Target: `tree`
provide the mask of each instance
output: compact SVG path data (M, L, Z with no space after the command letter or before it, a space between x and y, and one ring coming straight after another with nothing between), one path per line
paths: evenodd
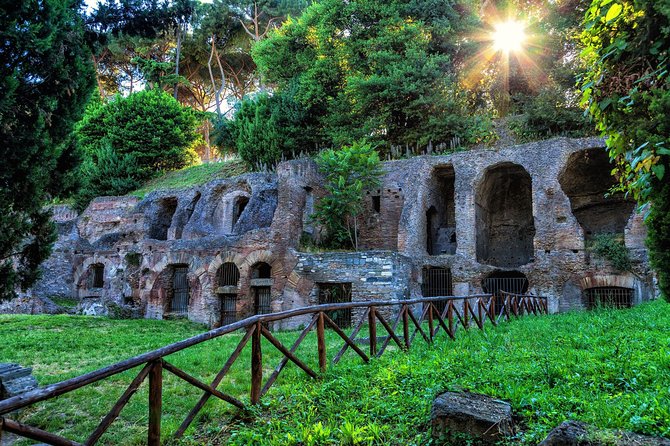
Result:
M88 108L84 117L77 127L77 136L88 160L82 170L87 187L79 196L78 202L80 207L84 206L92 196L105 195L111 192L95 185L110 184L111 179L106 179L107 183L96 181L100 173L110 170L101 164L112 162L125 167L119 170L115 177L117 181L113 193L126 193L136 187L137 183L145 181L166 171L178 169L194 163L197 157L191 146L198 139L197 128L200 120L193 110L183 106L169 94L161 90L154 89L138 92L127 97L117 96L109 103L94 103ZM128 178L125 187L121 187L124 178ZM126 166L133 164L133 170Z
M56 169L68 170L77 157L72 152L71 130L83 112L95 82L90 50L85 41L83 23L77 12L81 6L79 0L31 0L20 2L3 2L0 6L0 124L0 156L3 166L0 172L0 300L13 296L17 286L28 288L38 276L38 264L48 256L55 236L45 205L50 196L62 186L57 182L64 178Z
M309 125L310 119L303 107L295 102L290 95L262 93L254 97L244 100L238 104L234 120L221 119L218 123L217 132L219 136L217 141L220 147L225 150L237 151L241 158L257 169L274 167L280 160L293 158L299 153L310 153L314 148L310 144Z
M459 56L462 27L468 25L471 11L462 4L455 5L450 2L410 1L391 1L343 2L339 0L324 0L308 7L298 19L289 19L283 26L255 45L253 51L254 59L265 81L283 93L293 88L295 102L299 103L317 123L312 133L316 138L313 145L320 144L321 135L326 136L326 143L338 146L363 138L385 145L426 145L431 141L447 141L453 137L468 134L471 124L464 94L457 89L454 61ZM477 142L474 135L469 142Z
M317 158L317 163L321 172L325 177L325 187L328 194L318 202L313 217L316 221L325 226L327 233L327 238L323 244L332 248L349 248L358 249L358 235L357 220L363 209L363 191L378 188L380 181L380 177L382 173L379 156L370 144L366 143L356 142L350 146L346 146L339 150L328 150L321 152Z
M647 220L650 260L658 275L659 287L666 298L670 301L670 188L667 176L670 175L670 76L668 70L668 55L670 51L670 1L632 0L594 0L587 11L582 36L583 49L582 57L588 69L582 82L582 103L586 106L598 129L607 139L607 147L622 189L633 195L640 204L650 203Z

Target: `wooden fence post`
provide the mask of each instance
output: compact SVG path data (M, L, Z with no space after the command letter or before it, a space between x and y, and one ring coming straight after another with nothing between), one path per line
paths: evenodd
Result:
M402 309L403 315L402 313L403 321L403 333L405 346L409 351L410 345L409 322L409 317L408 313L410 310L409 306L403 305Z
M261 322L257 322L254 326L254 332L252 335L251 369L251 389L250 396L251 404L255 405L259 403L260 399L262 380L262 354L261 341L262 329Z
M326 347L325 338L325 330L324 313L320 312L318 317L317 324L317 334L318 348L319 366L322 373L326 371L327 363Z
M432 302L428 302L428 316L429 334L429 338L431 343L433 342L434 330L433 311L434 307Z
M369 327L369 336L370 356L372 357L376 356L377 350L377 343L376 320L376 308L371 305L368 317Z
M154 362L149 373L149 411L148 446L160 446L161 428L162 404L162 358Z

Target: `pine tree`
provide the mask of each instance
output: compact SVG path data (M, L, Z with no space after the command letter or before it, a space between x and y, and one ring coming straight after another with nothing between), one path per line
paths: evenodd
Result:
M0 158L2 165L0 172L0 279L0 299L13 296L17 286L28 287L38 277L37 266L48 255L55 235L44 206L51 194L60 187L65 175L56 174L58 169L67 170L77 157L72 154L71 136L74 123L80 118L93 87L94 81L90 50L85 41L83 24L78 13L81 7L80 0L28 0L20 2L1 0L0 5L0 128Z

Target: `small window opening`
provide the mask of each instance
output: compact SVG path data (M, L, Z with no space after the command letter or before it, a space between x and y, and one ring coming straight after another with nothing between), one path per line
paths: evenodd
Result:
M340 303L352 302L352 283L318 283L318 298L319 304ZM340 328L351 327L351 308L342 309L327 311L326 313Z
M253 267L252 274L252 279L268 279L272 277L271 269L270 265L264 262L260 262Z
M375 212L379 213L381 208L381 197L378 195L373 195L372 197L371 195L372 203L372 207Z
M91 266L91 277L90 288L102 288L104 285L104 265L100 264L96 264Z

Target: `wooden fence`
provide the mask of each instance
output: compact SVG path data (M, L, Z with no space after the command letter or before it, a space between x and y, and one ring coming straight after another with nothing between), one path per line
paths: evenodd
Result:
M316 331L319 371L324 372L329 364L325 338L325 328L330 328L342 339L343 345L330 361L335 365L350 347L365 363L372 357L380 357L392 341L399 349L409 349L416 336L431 344L441 330L453 340L459 327L467 329L473 325L482 330L486 322L496 326L499 321L528 314L546 314L548 310L546 297L506 294L497 299L490 295L425 298L409 300L327 304L256 316L233 323L83 375L25 393L0 402L0 437L3 431L52 445L95 445L148 376L149 383L147 444L151 446L159 445L161 436L162 384L165 370L204 392L173 436L180 438L212 395L242 410L246 407L242 401L217 389L247 344L251 340L250 387L250 404L257 404L270 388L290 360L311 377L316 378L320 375L295 354L297 349L311 331ZM51 399L139 366L143 366L122 395L83 444L17 421L6 415L39 402ZM244 333L235 349L211 383L207 384L178 368L166 360L167 356L218 337L239 331ZM284 345L266 328L271 323L305 315L312 317L290 348ZM364 313L349 335L328 316L329 311L361 309ZM263 366L262 337L284 356L263 385ZM363 348L357 336L366 323L369 335ZM383 314L396 314L395 320L389 322ZM387 334L378 336L379 324ZM437 303L444 305L444 309L439 312Z

